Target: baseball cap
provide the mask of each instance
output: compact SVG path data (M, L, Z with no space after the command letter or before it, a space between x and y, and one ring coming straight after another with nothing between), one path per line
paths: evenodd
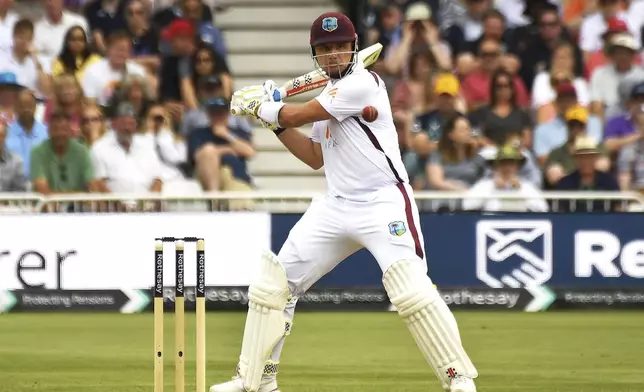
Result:
M634 38L631 34L627 33L621 33L613 36L610 41L610 45L614 47L620 47L628 49L635 51L638 49L638 45Z
M603 33L602 38L606 38L607 35L615 33L625 33L629 32L629 28L625 21L617 17L611 17L607 23L607 30Z
M598 148L598 144L595 139L589 136L580 136L576 138L575 143L573 149L575 155L582 155L599 154L600 152Z
M175 19L164 29L162 33L162 38L167 41L176 37L187 37L191 38L195 36L195 29L190 21L186 19Z
M222 97L214 97L205 101L204 104L205 108L209 111L228 111L229 107L229 103L228 100Z
M416 2L409 5L405 13L405 21L428 20L430 20L432 16L432 11L428 4L421 2Z
M633 98L637 96L644 96L644 82L639 82L632 87L630 93L630 98Z
M557 85L556 90L557 96L572 96L576 97L577 95L576 89L574 85L571 83L564 82Z
M589 114L587 109L582 106L578 106L568 109L564 115L566 122L575 121L582 122L580 123L586 124L588 121Z
M436 95L446 94L454 97L458 95L460 88L460 83L454 75L449 73L445 73L438 76L435 83L435 87L434 91Z

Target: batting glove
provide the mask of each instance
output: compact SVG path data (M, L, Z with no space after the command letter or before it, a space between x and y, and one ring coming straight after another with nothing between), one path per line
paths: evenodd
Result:
M240 89L233 94L231 101L231 114L238 116L252 116L257 118L257 115L259 108L263 102L267 102L271 100L264 86L255 85Z

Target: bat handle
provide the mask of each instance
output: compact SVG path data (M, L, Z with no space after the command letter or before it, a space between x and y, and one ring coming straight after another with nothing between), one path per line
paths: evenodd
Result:
M274 90L273 95L273 101L278 102L287 97L287 95L285 89L281 88Z

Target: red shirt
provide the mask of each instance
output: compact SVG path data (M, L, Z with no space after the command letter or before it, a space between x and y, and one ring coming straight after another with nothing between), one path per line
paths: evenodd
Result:
M461 92L469 107L478 106L481 104L488 104L490 100L490 91L491 75L483 71L475 71L464 78L464 79L461 85ZM522 108L527 108L530 104L530 98L524 83L520 78L515 75L513 78L514 87L516 93L517 105Z

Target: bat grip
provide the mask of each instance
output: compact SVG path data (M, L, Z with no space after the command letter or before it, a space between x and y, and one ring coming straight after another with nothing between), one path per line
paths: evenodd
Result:
M273 101L278 102L280 101L287 96L286 92L284 88L280 88L273 91Z

